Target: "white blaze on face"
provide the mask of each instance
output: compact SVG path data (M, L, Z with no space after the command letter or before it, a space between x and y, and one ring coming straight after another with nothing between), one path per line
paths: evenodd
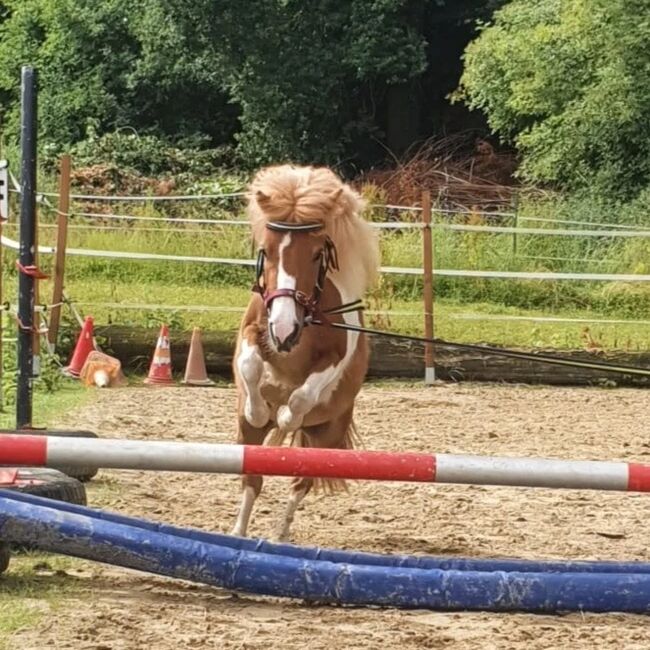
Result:
M274 299L271 305L269 320L273 327L273 332L278 341L281 343L287 339L292 333L297 322L296 304L293 298L289 296L282 296ZM289 233L283 237L279 247L279 261L277 281L277 289L296 289L296 278L287 273L284 266L284 252L291 242L291 234Z

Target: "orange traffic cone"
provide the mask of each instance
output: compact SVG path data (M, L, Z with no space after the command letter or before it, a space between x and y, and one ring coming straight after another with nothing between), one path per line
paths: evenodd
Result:
M152 385L173 385L171 361L171 354L169 338L169 331L167 325L162 324L148 376L144 381L145 384Z
M88 315L85 320L74 350L72 357L68 366L62 371L68 375L75 378L79 378L80 373L87 358L90 353L95 350L94 341L93 318Z
M207 373L203 349L200 328L194 327L191 339L190 347L185 371L185 375L182 383L187 385L198 386L207 386L214 385L214 382L208 378Z

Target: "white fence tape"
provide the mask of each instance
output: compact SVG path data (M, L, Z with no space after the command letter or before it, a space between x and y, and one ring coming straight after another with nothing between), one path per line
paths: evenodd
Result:
M570 280L620 282L645 282L650 281L650 275L640 274L567 273L561 272L490 271L482 270L434 269L434 274L438 276L486 278L498 279L541 280ZM165 261L216 264L255 267L255 260L174 255L120 251L112 251L74 248L68 248L65 253L74 256L114 259L125 259L133 261ZM382 273L390 274L423 275L423 268L413 268L384 266L380 268ZM2 245L13 250L19 250L19 242L3 235L1 239ZM51 254L55 253L55 248L50 246L38 246L40 254Z
M251 224L246 220L205 219L185 218L155 217L117 214L88 213L82 212L73 212L70 216L86 217L88 218L112 220L134 221L157 222L163 222L169 225L185 224L217 225L221 226L225 225L248 226Z
M74 305L86 307L101 307L109 309L124 310L153 310L176 311L206 312L227 313L241 313L247 310L243 307L212 306L206 305L177 305L159 304L137 303L99 302L69 301Z
M457 320L486 321L523 322L558 323L591 324L604 325L650 325L650 320L603 319L577 318L557 317L535 316L500 315L486 314L453 314L448 317Z
M385 209L403 211L421 212L422 208L419 206L407 206L403 205L383 204L370 204L369 207L375 209Z
M247 194L244 192L234 192L232 193L210 194L178 195L158 195L126 196L114 195L110 196L100 195L93 195L71 194L70 198L74 200L100 202L148 202L181 201L188 201L217 200L221 199L242 197ZM48 192L48 196L53 195Z
M170 233L169 229L162 227L125 227L116 225L94 224L96 225L84 224L73 224L67 226L68 231L81 231L108 232L126 235L141 232ZM206 236L206 230L198 228L184 228L173 230L174 234L179 234L183 235L188 234L198 234L202 236ZM49 223L39 223L39 229L54 230L58 228L57 224ZM5 224L4 228L19 228L19 224L14 223Z
M561 236L567 237L628 238L633 237L650 238L650 230L601 230L517 227L437 223L433 225L433 230L446 230L450 231L518 235ZM249 221L242 219L205 219L158 217L118 214L109 214L82 212L75 212L68 215L96 219L153 222L163 222L169 225L182 224L194 224L218 226L249 226ZM420 222L368 222L372 228L390 230L421 229L425 226Z
M632 274L573 273L557 272L496 271L478 270L434 269L433 274L439 276L484 278L499 279L542 280L571 280L636 282L645 282L650 281L650 275ZM383 273L393 274L422 275L424 270L419 268L385 267L380 267Z
M637 231L601 230L546 228L526 228L503 226L470 225L454 224L436 224L435 227L439 229L468 232L525 235L523 234L550 236L598 237L607 238L624 237L622 238L639 237L646 238L650 237L650 230Z
M598 227L628 230L648 230L647 226L632 224L622 224L598 222L588 222L576 220L558 219L535 217L516 215L511 216L516 217L519 222L524 221L543 222L545 223L558 224L577 225L587 227Z
M125 259L133 261L160 261L189 262L247 266L255 266L255 261L251 260L174 255L147 253L143 253L124 251L112 251L88 249L71 248L67 248L65 254L75 256L114 259ZM19 250L19 243L3 235L1 239L2 246L15 250ZM51 246L38 245L38 253L47 255L55 253L55 248Z
M461 313L457 314L438 314L437 319L442 320L448 319L455 320L512 322L552 323L606 325L635 325L650 326L650 320L554 317L540 316L525 316L509 315ZM246 311L245 307L220 306L212 305L180 305L137 303L70 301L74 305L79 306L123 310L135 310L142 311L146 310L179 311L240 314ZM366 309L364 313L370 315L401 316L416 317L421 318L425 311L379 310Z

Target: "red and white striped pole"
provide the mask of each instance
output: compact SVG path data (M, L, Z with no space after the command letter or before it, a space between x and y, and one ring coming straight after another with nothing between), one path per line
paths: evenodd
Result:
M47 466L89 466L105 468L238 474L253 474L370 480L467 484L650 492L650 466L635 463L476 456L448 454L393 453L388 452L254 446L222 444L58 437L0 434L0 465Z

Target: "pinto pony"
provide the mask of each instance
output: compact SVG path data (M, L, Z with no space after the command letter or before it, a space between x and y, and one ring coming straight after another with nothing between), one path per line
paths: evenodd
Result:
M327 448L352 448L355 431L353 420L354 402L367 372L369 352L365 334L309 324L314 321L362 325L359 302L374 280L378 266L379 254L376 234L360 216L364 204L360 196L329 169L283 165L262 169L251 183L248 206L254 239L258 247L257 278L249 304L240 326L234 362L234 372L238 396L238 443L261 446L270 434L267 444L282 444L288 435L296 446ZM232 534L246 536L253 505L262 488L263 476L244 476L242 502ZM293 482L285 514L278 527L275 537L286 540L297 507L315 483L312 478L296 478ZM341 487L341 481L323 481L323 487Z

